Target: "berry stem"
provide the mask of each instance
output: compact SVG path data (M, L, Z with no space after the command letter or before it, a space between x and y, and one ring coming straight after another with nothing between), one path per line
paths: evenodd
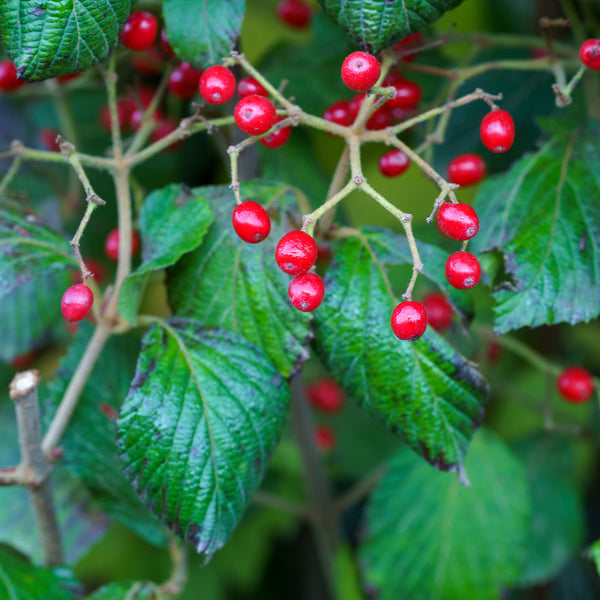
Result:
M106 87L111 126L111 135L114 159L118 161L122 160L123 152L122 141L120 129L120 123L117 105L117 98L116 85L117 81L116 68L116 60L115 53L111 53L107 70L104 74L105 84Z
M230 187L233 191L238 205L242 203L240 191L240 185L238 167L238 161L240 153L246 148L257 142L259 138L252 136L245 139L237 145L228 147L227 152L230 158L231 172L231 182Z
M169 552L172 564L171 573L168 580L160 586L160 595L166 599L175 599L181 594L187 583L188 579L188 553L187 546L182 542L173 534L169 532Z
M317 209L303 217L303 223L302 230L309 234L312 237L314 237L314 231L317 221L326 213L337 205L340 201L351 193L356 188L356 184L352 181L350 181L338 192L328 199Z
M561 85L559 81L552 86L556 96L556 103L558 107L564 107L571 103L571 95L574 89L587 70L587 68L584 64L580 68L570 81L565 85Z
M327 194L327 199L328 199L336 195L342 188L347 177L350 166L350 153L348 145L345 145L344 149L339 159L331 182ZM335 214L335 208L336 204L324 214L321 220L321 234L324 235L328 232L332 225Z
M0 183L0 196L5 194L10 184L18 172L20 168L22 161L23 160L21 156L16 156L13 161L10 167L2 179Z

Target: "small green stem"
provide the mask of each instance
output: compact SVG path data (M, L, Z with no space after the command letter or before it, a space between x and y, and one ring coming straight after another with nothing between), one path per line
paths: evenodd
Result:
M113 153L114 159L118 161L122 159L123 153L123 149L120 128L120 122L117 104L117 96L116 85L117 81L116 68L116 53L111 53L109 60L108 68L104 75L107 94L111 126L111 134Z
M0 183L0 196L4 195L10 184L18 172L20 168L22 161L23 160L21 156L16 156L13 161L9 169L5 175Z
M349 181L345 187L332 197L327 199L320 207L303 217L303 225L302 230L314 237L314 230L318 220L327 212L333 208L344 198L349 195L352 191L356 189L356 185L353 181Z

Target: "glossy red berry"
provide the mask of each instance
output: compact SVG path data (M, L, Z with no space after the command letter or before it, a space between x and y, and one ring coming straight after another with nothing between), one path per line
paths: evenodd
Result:
M325 289L323 280L318 274L311 272L299 274L293 277L289 285L288 292L289 297L292 304L295 308L303 312L309 312L315 310L322 303L325 293Z
M130 14L120 34L121 43L128 48L135 50L143 50L150 47L154 43L158 30L158 23L156 17L151 13L147 11L137 11Z
M0 62L0 90L5 92L12 91L24 84L25 82L17 78L17 70L11 60L6 59L1 61Z
M252 77L245 77L239 81L237 88L237 92L240 99L244 98L251 95L257 95L261 96L268 97L268 92L261 83Z
M425 307L420 302L412 301L403 301L394 308L391 318L391 325L393 333L401 340L414 341L423 335L427 326L427 313Z
M172 71L169 77L168 87L171 94L181 99L188 100L194 97L198 91L199 83L202 71L195 68L189 63L183 62Z
M278 266L285 272L292 275L295 275L307 272L313 265L317 256L317 247L313 238L308 234L302 231L292 231L283 236L277 245L275 255Z
M85 284L75 284L67 289L62 296L61 305L61 311L65 319L70 322L74 322L82 320L88 313L92 306L94 298L91 290Z
M268 148L273 149L278 148L284 145L288 140L290 136L291 132L291 126L286 126L275 130L264 137L260 139L260 143L264 146ZM281 121L285 118L280 116L276 118L276 123Z
M461 203L457 204L445 203L439 207L436 218L436 223L439 231L445 236L455 240L464 241L472 238L477 234L479 227L479 220L475 211L470 205Z
M59 132L57 130L48 128L43 128L38 132L38 137L43 148L49 151L58 152L60 151L60 147L57 138L59 136Z
M426 310L429 325L438 332L442 332L448 329L452 323L454 312L452 306L448 301L445 295L439 292L432 292L423 297L423 303Z
M463 186L467 186L477 183L483 179L486 173L486 166L484 160L479 155L467 153L457 156L448 164L447 171L447 177L449 182Z
M392 116L390 111L387 106L382 106L375 111L368 119L365 127L369 130L379 130L384 129L392 124Z
M106 239L104 248L106 255L111 261L116 262L118 261L119 253L119 231L117 227L116 229L111 230ZM131 252L132 256L138 252L140 247L140 241L138 233L134 230L132 231L131 246Z
M460 251L454 253L449 256L446 262L445 269L446 278L451 285L458 289L469 289L474 287L479 283L481 276L481 268L478 259L471 253L464 251Z
M514 141L515 135L515 126L512 117L507 111L496 109L486 114L481 123L480 128L480 134L483 144L491 151L495 153L500 153L505 152L510 149Z
M265 133L275 124L277 117L275 107L269 99L262 96L252 95L244 98L239 101L235 107L234 112L234 120L236 124L241 130L250 135L261 135Z
M277 4L276 13L281 22L293 28L300 29L307 28L310 24L312 16L312 12L310 6L302 0L282 0Z
M570 367L564 369L557 378L556 385L559 392L566 400L572 403L583 403L590 399L594 391L594 382L589 372L580 367Z
M338 413L343 409L345 402L345 395L344 391L338 383L331 377L324 377L307 385L306 392L308 399L313 407L321 413L330 414L334 414Z
M218 105L226 103L233 97L236 87L235 77L229 69L220 65L215 65L210 67L203 72L199 82L199 90L202 97L205 101L211 104Z
M360 51L352 53L346 57L342 65L341 72L341 76L344 83L349 89L359 92L364 92L373 87L379 78L381 70L380 64L376 58L370 54Z
M395 97L391 98L386 102L386 106L393 108L408 109L415 108L421 99L422 92L420 86L416 83L410 80L402 78L396 75L392 75L383 82L383 86L391 86L396 89L396 93Z
M349 126L352 122L349 113L349 103L346 101L339 101L329 106L325 111L323 115L324 119L343 126Z
M405 172L410 165L410 161L407 155L399 149L393 149L386 152L380 157L378 165L379 166L379 170L385 177L395 177Z
M392 46L393 51L398 53L405 52L413 47L418 46L424 43L424 37L419 31L414 33L410 34ZM408 54L404 54L399 58L406 62L412 62L416 56L416 53L410 53Z
M248 200L237 205L232 214L232 222L234 230L241 239L248 243L258 243L264 240L270 232L271 226L270 217L261 205L253 201Z
M580 46L580 59L583 64L590 69L595 70L600 70L600 39L588 39Z
M326 453L331 451L335 448L336 442L336 436L332 428L326 425L320 424L315 426L314 431L314 439L316 447L321 451Z

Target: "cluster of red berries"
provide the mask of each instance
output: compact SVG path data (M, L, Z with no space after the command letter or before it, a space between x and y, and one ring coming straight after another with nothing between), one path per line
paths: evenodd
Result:
M322 414L329 415L334 415L340 412L344 408L345 402L345 395L344 391L334 379L330 377L323 377L308 384L306 388L306 392L308 400L315 410ZM335 447L336 441L336 436L334 431L330 426L323 424L317 424L314 430L314 438L317 448L324 452L329 452Z

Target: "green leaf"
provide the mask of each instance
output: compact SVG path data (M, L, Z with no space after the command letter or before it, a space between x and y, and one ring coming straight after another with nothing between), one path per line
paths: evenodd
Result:
M220 327L239 333L262 348L269 358L284 376L288 377L298 370L303 361L308 357L308 341L311 335L309 327L311 316L292 307L288 297L289 277L277 267L274 257L276 243L288 231L295 213L295 195L289 186L258 181L243 183L241 188L242 198L254 200L267 208L270 214L272 227L268 238L259 244L247 244L238 237L231 224L231 215L235 206L234 195L227 186L204 187L198 190L211 204L215 219L202 245L195 251L183 257L177 265L167 271L169 301L176 315L195 319L205 325Z
M473 242L474 252L501 249L504 254L506 271L514 278L494 292L495 332L502 333L525 326L533 327L563 322L573 324L597 317L600 313L600 206L596 200L600 191L600 152L597 142L600 129L591 123L585 131L581 128L559 133L536 153L520 160L506 175L493 178L481 187L474 205L480 217L480 230Z
M501 440L484 429L475 436L466 462L472 486L468 488L449 475L435 471L406 450L402 450L390 461L388 473L380 483L367 507L367 536L360 550L366 580L380 592L378 600L396 600L401 597L417 600L496 600L502 587L514 583L518 577L530 527L531 509L524 469Z
M240 336L223 330L202 328L198 322L185 319L170 319L150 329L143 339L137 370L130 392L122 408L117 429L117 440L125 473L147 505L177 533L208 559L225 544L240 519L252 493L258 485L284 426L290 393L284 381L261 350Z
M25 559L6 546L0 546L0 598L11 600L67 600L74 600L73 592L77 589L77 584L71 571L65 568L50 569L33 566Z
M135 583L127 582L113 582L100 588L90 595L86 596L86 600L160 600L162 597L157 587L151 583L139 582Z
M20 79L31 81L41 80L86 70L104 58L117 45L119 33L131 9L131 0L60 0L33 4L16 0L6 0L0 10L0 35L4 48L17 68Z
M145 199L140 215L140 230L142 238L142 264L124 281L119 298L119 310L121 315L134 325L140 300L151 273L175 264L181 256L199 246L212 220L212 212L207 201L184 187L176 185L170 185L162 189L154 191Z
M123 335L111 337L102 351L82 392L68 427L61 441L63 452L62 459L64 466L88 488L99 505L108 515L122 523L151 543L162 546L166 543L165 528L140 501L132 487L123 475L115 441L115 420L134 373L139 341L132 336ZM40 391L40 397L46 397L44 416L47 424L56 410L78 363L92 335L92 326L82 320L75 341L62 361L53 381Z
M180 59L191 63L198 68L204 69L215 64L220 64L223 58L230 55L239 36L245 12L245 0L229 0L225 3L221 0L163 0L163 11L168 39Z
M443 13L459 4L463 0L402 0L402 2L385 0L318 0L321 5L338 26L357 42L362 49L371 53L375 54L413 32L422 30L426 25L439 19Z
M327 369L358 403L387 427L405 439L409 446L438 469L461 471L468 443L482 418L487 387L477 370L429 327L423 337L414 343L397 340L390 328L390 317L396 302L390 290L384 267L406 262L406 257L402 252L403 238L385 230L371 230L347 241L340 249L325 279L326 293L324 302L315 312L315 349Z

